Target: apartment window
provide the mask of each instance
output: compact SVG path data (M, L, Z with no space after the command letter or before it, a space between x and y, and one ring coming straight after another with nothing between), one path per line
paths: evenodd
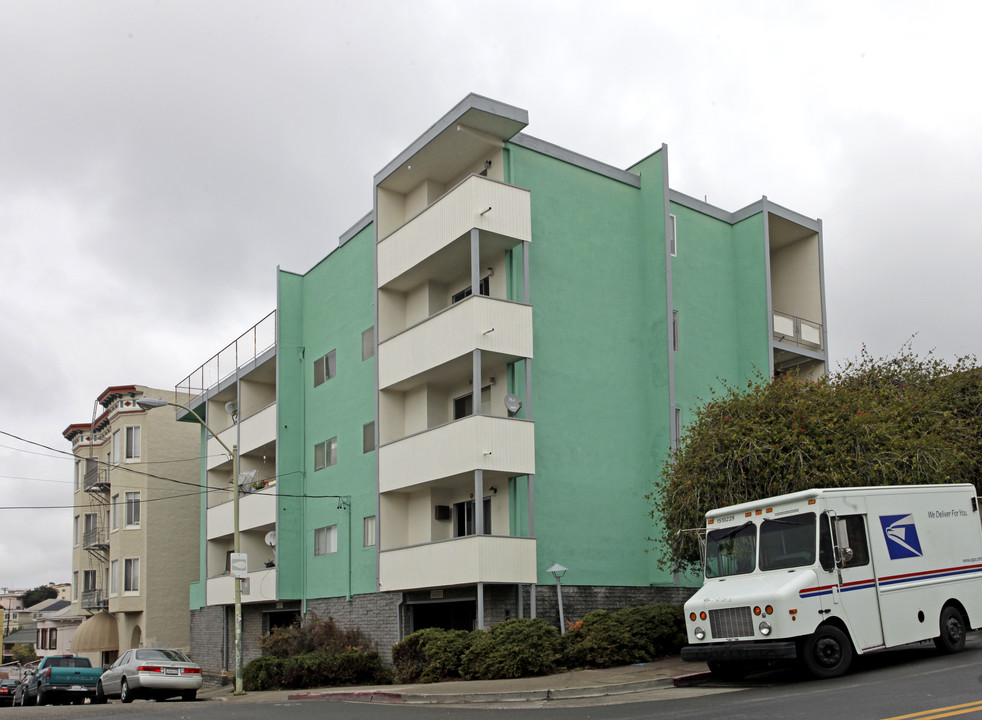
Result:
M474 500L469 500L453 504L453 517L454 537L461 537L475 534L476 530L474 514ZM491 510L490 497L483 500L483 534L491 534Z
M97 539L95 535L97 528L97 513L84 513L83 528L83 543L87 546L91 546Z
M373 421L363 426L363 453L369 453L375 449L375 422Z
M126 527L139 527L141 521L140 492L125 492L125 523Z
M455 420L470 416L474 413L472 393L467 394L454 399L453 404L453 419ZM481 394L482 414L487 414L490 408L491 398L491 389L490 385L482 388Z
M119 530L119 493L112 495L111 502L111 526L112 530Z
M110 563L110 596L117 596L119 591L119 561L114 559Z
M112 434L112 451L110 460L111 464L119 465L121 454L121 434L119 429Z
M375 545L376 527L376 516L369 516L364 518L363 523L363 547L372 547Z
M130 460L139 460L141 455L141 430L140 426L127 426L125 429L125 459Z
M74 546L78 546L80 542L80 517L76 515L73 519L73 542Z
M337 552L337 525L332 525L315 529L314 534L314 552L315 556L329 554Z
M461 301L472 294L472 286L468 286L451 296L451 305ZM479 283L479 294L485 296L489 296L489 286L490 274L481 279Z
M48 649L53 650L57 648L57 628L51 628L48 632Z
M362 361L366 360L374 356L375 335L374 326L363 331L362 336Z
M678 450L681 446L681 409L676 407L674 410L673 426L672 430L673 432L674 448Z
M125 558L123 572L123 588L124 592L139 592L140 588L140 558Z
M83 466L81 460L77 460L75 464L75 492L79 491L82 487L83 483Z
M337 438L336 436L328 440L317 444L314 449L314 470L317 471L336 464L337 460Z
M37 637L36 642L39 648L43 649L47 649L48 637L48 630L44 628L37 628Z
M669 217L669 239L668 237L670 252L671 256L677 256L677 219L674 214L670 214Z
M73 601L77 601L79 597L79 575L78 571L73 571L72 593L72 597Z
M324 356L314 361L314 388L336 376L336 351L333 350Z
M673 351L678 351L680 346L679 337L679 312L676 310L672 310L672 335Z
M82 573L83 587L83 591L94 591L96 588L96 570L84 570Z

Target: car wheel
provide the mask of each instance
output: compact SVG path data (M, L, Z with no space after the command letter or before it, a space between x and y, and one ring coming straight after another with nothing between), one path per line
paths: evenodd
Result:
M120 699L122 703L131 703L134 698L132 693L125 678L123 678L121 682L120 693Z
M105 704L108 699L104 692L103 686L100 679L97 685L96 692L95 696L92 699L92 704Z
M196 690L188 690L190 691L185 691L181 693L182 701L195 701L196 697Z
M803 661L806 668L812 675L818 678L834 678L845 674L851 665L853 654L852 645L847 635L835 625L822 625L810 636L803 643Z
M35 697L35 705L40 706L46 705L48 700L45 693L41 687L38 687L36 696Z
M933 640L936 646L943 654L951 654L959 652L964 649L966 637L965 638L966 624L961 613L956 607L948 606L942 610L939 623L940 627L940 635Z

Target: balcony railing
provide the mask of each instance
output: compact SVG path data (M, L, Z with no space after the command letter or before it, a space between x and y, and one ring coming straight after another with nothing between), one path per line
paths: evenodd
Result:
M773 311L773 324L774 340L803 347L819 349L823 348L823 328L821 324L789 314Z
M275 344L275 310L274 310L203 364L175 386L175 391L178 397L193 398L197 397L232 374L241 366L257 357Z
M108 601L102 589L94 589L90 590L83 590L80 595L80 604L83 609L88 610L104 609L108 607Z
M470 536L460 538L379 552L379 582L381 591L395 591L472 584L479 582L498 583L536 583L536 540L532 538L500 536Z
M84 531L83 536L83 548L87 550L90 549L101 549L109 546L108 538L108 534L105 528L92 528Z
M98 461L87 459L85 473L83 479L83 489L87 492L107 490L110 484L108 467L101 466Z

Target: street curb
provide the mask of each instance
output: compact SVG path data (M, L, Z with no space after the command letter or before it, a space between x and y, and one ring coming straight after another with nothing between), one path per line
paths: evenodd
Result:
M658 679L591 687L585 687L520 691L448 694L440 693L413 693L370 691L344 691L290 694L287 699L291 701L304 700L316 700L398 704L453 704L521 702L575 699L599 697L640 692L645 690L672 686L674 678L658 678Z
M672 680L674 687L691 687L703 684L712 678L712 673L708 671L695 673L674 677Z

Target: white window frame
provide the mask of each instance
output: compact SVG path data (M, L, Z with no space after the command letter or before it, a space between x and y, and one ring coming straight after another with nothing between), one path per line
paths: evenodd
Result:
M73 601L78 601L79 597L79 571L73 571L73 582L72 597Z
M363 546L367 548L375 546L376 528L376 516L366 516L363 521Z
M673 257L677 257L677 217L673 214L669 214L670 223L669 224L669 241L670 255Z
M315 471L336 465L337 461L337 436L336 436L314 446L314 469Z
M366 360L374 356L375 348L375 328L373 326L363 331L362 336L362 361Z
M117 493L111 496L111 531L119 531L120 509L120 495Z
M81 491L83 484L83 464L80 458L75 463L75 479L74 488L76 492Z
M140 557L124 558L123 567L123 595L136 595L140 593Z
M92 569L82 570L82 590L88 592L97 590L97 577L96 570ZM87 582L90 577L91 579L91 583Z
M327 526L315 529L314 534L314 555L317 556L329 554L333 554L337 552L337 524Z
M125 528L139 528L141 524L141 493L138 491L134 492L125 492Z
M136 425L134 426L125 426L124 459L130 462L138 462L141 458L141 426Z
M78 547L80 544L80 515L75 515L73 519L73 543L74 547Z
M116 465L120 464L121 452L121 430L115 430L112 435L111 458L111 464Z
M119 559L114 559L110 561L110 569L109 574L110 578L109 593L111 597L116 597L119 593Z
M680 322L678 310L672 310L672 335L673 351L675 352L679 351L680 345L680 333L679 328Z
M314 361L313 380L315 388L336 376L336 349L335 349Z

